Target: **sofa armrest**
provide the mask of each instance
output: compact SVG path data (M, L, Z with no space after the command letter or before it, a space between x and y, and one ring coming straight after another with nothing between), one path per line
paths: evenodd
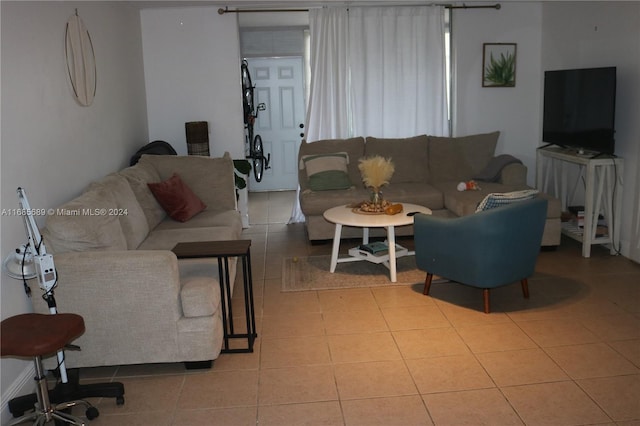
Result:
M76 308L102 300L109 301L109 305L116 305L116 309L123 314L129 313L123 305L130 305L140 309L139 300L144 299L143 309L163 309L165 316L172 313L175 321L182 313L177 309L180 305L179 301L180 283L177 258L171 251L157 250L126 250L124 251L98 251L70 252L53 255L58 275L58 283L55 292L59 307L69 312ZM114 299L122 302L118 304L112 303Z
M516 186L518 187L527 185L527 168L524 164L518 163L513 163L504 167L501 172L500 179L500 183L511 186Z
M61 253L53 256L59 277L55 293L58 311L76 313L84 317L86 332L75 342L83 349L79 352L72 351L67 354L68 367L77 367L141 363L141 351L175 351L178 346L177 322L183 316L180 301L180 283L177 258L171 251L159 251L132 250L128 251L94 251ZM34 311L47 313L47 304L34 297ZM42 291L32 282L33 295Z

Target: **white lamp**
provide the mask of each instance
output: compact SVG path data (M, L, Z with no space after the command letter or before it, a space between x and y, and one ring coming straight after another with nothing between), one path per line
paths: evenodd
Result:
M27 279L37 278L40 288L45 291L43 297L47 302L51 314L57 314L57 308L53 295L53 291L57 284L57 275L52 254L47 254L44 242L34 218L28 201L24 189L18 187L17 193L20 209L28 214L22 215L29 243L21 245L14 253L9 254L3 263L3 268L10 277L23 280L26 294L30 295L30 287L25 283ZM57 353L61 381L68 384L68 379L64 362L64 351L60 349Z
M15 250L15 252L9 254L5 259L3 263L3 267L8 276L15 279L23 280L34 279L37 275L33 254L28 246L23 244Z

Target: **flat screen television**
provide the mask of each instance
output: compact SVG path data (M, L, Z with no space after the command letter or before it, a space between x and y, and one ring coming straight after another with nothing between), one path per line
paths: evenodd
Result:
M616 67L593 68L544 71L543 141L547 143L567 147L603 154L613 155L615 142L614 136L615 130Z

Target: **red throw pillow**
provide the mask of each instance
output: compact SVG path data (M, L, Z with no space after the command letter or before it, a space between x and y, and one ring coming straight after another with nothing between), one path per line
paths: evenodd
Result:
M183 222L187 221L207 207L187 185L182 180L178 174L174 173L170 178L162 182L156 183L149 183L147 184L156 199L171 218L177 221Z

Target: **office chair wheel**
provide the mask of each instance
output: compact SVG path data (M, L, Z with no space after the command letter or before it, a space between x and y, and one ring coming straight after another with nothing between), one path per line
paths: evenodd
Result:
M88 420L92 420L98 417L99 416L99 412L97 408L92 406L93 407L89 407L86 411L85 414Z
M122 383L115 382L80 385L76 369L67 370L68 378L67 383L58 383L54 389L48 389L45 370L42 364L42 356L56 352L83 333L85 325L81 316L67 313L51 315L28 313L6 318L1 323L1 356L24 357L32 357L34 362L36 389L35 393L14 398L6 404L14 418L9 424L18 424L30 420L38 425L54 420L56 426L72 424L83 424L83 420L71 414L72 408L78 405L84 405L86 417L90 420L99 416L99 411L84 399L92 397L113 397L119 399L119 405L124 403L124 387Z
M121 396L116 398L116 403L119 407L119 405L124 405L125 401L124 397Z

